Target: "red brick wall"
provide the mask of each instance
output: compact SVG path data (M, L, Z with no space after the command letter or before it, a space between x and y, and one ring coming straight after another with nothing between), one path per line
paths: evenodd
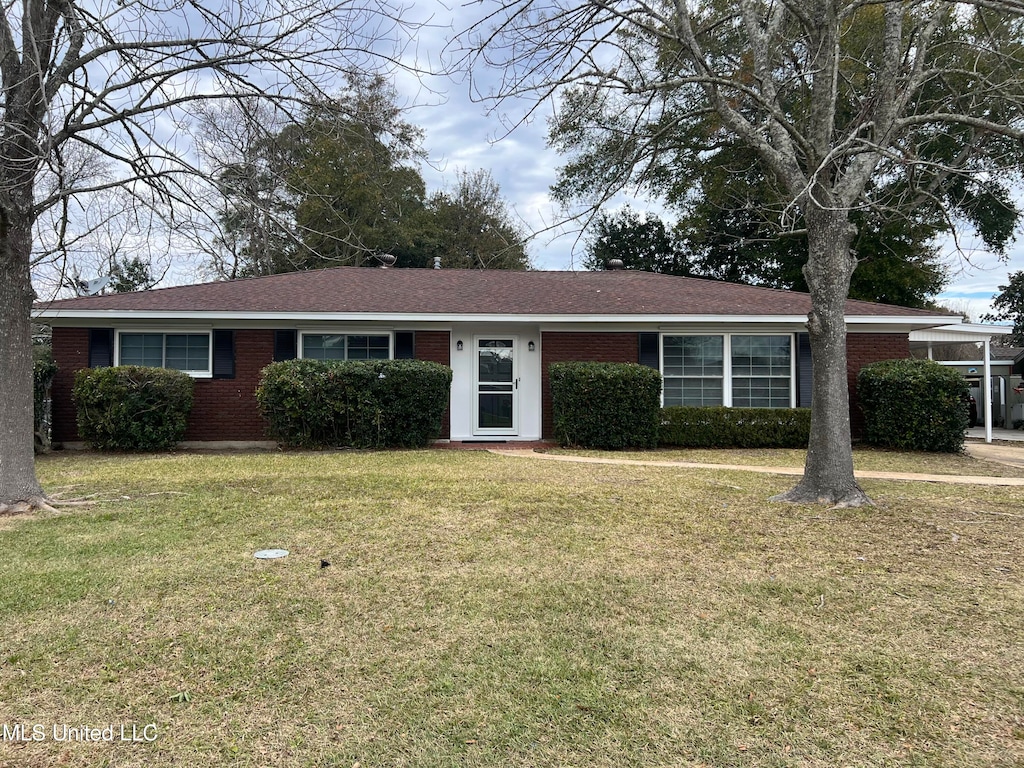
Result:
M75 409L72 397L72 389L75 371L88 367L88 329L54 327L52 331L52 342L54 359L58 367L51 389L52 407L52 438L55 443L78 440Z
M415 331L415 358L419 360L430 361L445 365L450 367L450 331ZM445 410L442 422L442 431L439 437L444 440L450 438L450 407Z
M571 361L616 362L639 362L639 335L635 332L543 332L541 345L542 351L542 412L543 416L542 433L543 438L550 439L554 436L551 393L548 370L551 363Z
M864 418L857 397L856 380L857 374L865 365L882 360L910 358L909 337L907 333L893 333L891 334L847 334L847 377L850 395L850 407L851 431L854 438L863 437L865 428Z
M196 379L193 408L184 440L205 441L225 440L252 441L267 440L266 425L258 410L255 393L262 369L273 361L274 330L237 330L235 334L235 379Z

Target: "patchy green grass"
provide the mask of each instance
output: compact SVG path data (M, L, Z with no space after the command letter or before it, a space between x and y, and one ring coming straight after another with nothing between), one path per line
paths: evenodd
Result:
M45 484L107 499L88 510L0 520L0 723L44 726L45 741L0 741L0 766L37 766L994 766L1024 763L1024 546L1021 489L866 481L878 507L844 511L768 503L793 479L742 472L558 463L454 451L109 457L95 454L57 455L39 462ZM150 742L54 742L52 726L138 728L152 723L158 738ZM270 546L291 550L283 561L256 561L252 552Z
M916 452L902 452L865 446L855 446L853 455L855 470L957 475L1009 477L1024 477L1024 468L1011 466L963 454L947 454ZM676 461L714 464L783 467L804 467L806 453L805 449L663 449L610 452L591 450L557 448L548 452L582 456L657 461Z

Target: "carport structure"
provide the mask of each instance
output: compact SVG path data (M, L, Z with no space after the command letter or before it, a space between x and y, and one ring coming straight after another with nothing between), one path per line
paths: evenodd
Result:
M978 382L981 398L980 404L985 431L985 442L991 442L994 417L998 416L1004 426L1011 427L1015 410L1024 410L1024 396L1015 390L1011 379L1019 380L1024 364L1024 350L1015 350L1012 357L1004 357L1000 347L998 356L994 360L992 339L1012 333L1012 327L999 325L963 323L912 331L909 336L911 352L927 351L927 358L957 369L970 381ZM942 349L953 345L972 345L981 352L973 359L944 359Z

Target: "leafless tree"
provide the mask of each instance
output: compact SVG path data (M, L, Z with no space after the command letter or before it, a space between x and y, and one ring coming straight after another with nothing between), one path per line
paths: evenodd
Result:
M29 266L36 245L56 254L68 245L68 227L85 195L117 188L127 191L139 206L160 207L171 220L182 210L203 208L194 195L194 154L177 129L198 102L249 96L281 108L323 97L344 75L399 64L410 32L412 10L381 0L144 0L135 3L118 0L0 0L0 75L2 91L0 138L0 417L0 512L45 507L49 504L34 474L32 441L31 320L33 297ZM42 239L36 225L45 219L50 223L48 237Z
M1019 172L1023 133L1024 65L1021 52L1023 4L1017 0L969 0L965 2L886 0L505 0L500 5L486 4L487 16L462 37L463 65L479 74L484 64L502 73L498 87L479 94L494 101L495 110L527 98L533 106L553 98L559 112L562 139L579 146L601 135L603 157L590 156L592 197L598 204L624 185L644 185L667 151L696 164L725 140L748 144L807 225L808 254L804 270L813 306L808 318L814 376L811 436L803 479L779 500L850 505L869 503L853 475L847 375L844 306L856 260L851 254L851 210L873 205L872 192L881 182L899 177L905 181L904 207L934 203L956 217L955 190L985 183L985 173ZM956 151L936 151L946 135ZM675 142L688 137L688 156Z

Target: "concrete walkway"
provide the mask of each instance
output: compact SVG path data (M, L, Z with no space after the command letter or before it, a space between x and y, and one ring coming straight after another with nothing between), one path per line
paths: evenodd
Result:
M968 441L965 447L968 454L973 457L984 460L992 461L1011 466L1024 467L1024 442L991 443ZM1020 435L1024 433L1017 431Z
M539 453L530 448L488 448L490 453L515 458L524 458L575 463L667 467L739 471L796 476L803 475L803 467L779 467L672 461L642 460L575 456L561 454ZM857 479L871 479L930 482L951 484L1024 487L1024 478L946 475L879 471L854 471ZM1018 466L1024 466L1024 445L1010 447L1022 461ZM973 448L979 444L970 443L967 451L975 456ZM977 455L978 458L997 460L988 455ZM980 444L986 448L995 447L990 444Z
M992 437L993 441L1024 442L1024 430L1019 430L999 428L992 428ZM985 436L985 427L971 427L966 432L966 436L970 439L984 440Z

